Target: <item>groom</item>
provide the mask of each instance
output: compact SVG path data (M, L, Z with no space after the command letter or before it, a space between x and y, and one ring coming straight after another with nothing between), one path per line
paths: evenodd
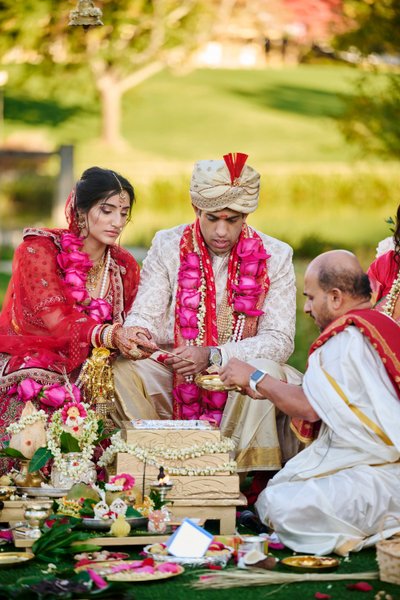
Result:
M228 154L221 160L202 160L195 164L191 180L190 195L196 218L193 223L157 232L143 265L138 295L124 325L146 327L151 333L155 343L163 352L149 359L132 361L121 358L116 361L114 372L121 419L134 418L164 419L175 418L206 418L218 424L223 435L230 437L236 442L236 458L239 472L258 471L266 478L296 452L297 446L284 418L269 400L253 403L249 397L233 392L204 392L194 382L194 376L212 367L217 369L234 356L268 370L283 380L289 368L281 368L292 352L295 324L295 279L292 261L292 249L286 244L249 226L246 218L257 209L259 197L260 175L246 163L247 154ZM136 347L133 358L142 358ZM174 351L175 356L166 355L163 351Z

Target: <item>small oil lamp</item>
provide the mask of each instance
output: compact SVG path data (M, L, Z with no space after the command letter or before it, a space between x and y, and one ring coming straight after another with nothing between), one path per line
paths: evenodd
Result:
M152 491L158 492L161 501L164 502L167 494L172 489L173 485L169 477L165 472L163 467L161 466L158 473L157 477L157 481L150 485L151 492Z

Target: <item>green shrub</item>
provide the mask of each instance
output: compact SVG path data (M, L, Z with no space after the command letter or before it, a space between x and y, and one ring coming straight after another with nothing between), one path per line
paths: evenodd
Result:
M33 224L35 221L44 219L48 220L51 214L54 199L56 182L55 178L47 175L41 175L30 173L25 173L14 179L8 180L2 184L2 194L6 197L6 201L9 208L9 216L3 215L2 224L14 225L19 224L26 226Z

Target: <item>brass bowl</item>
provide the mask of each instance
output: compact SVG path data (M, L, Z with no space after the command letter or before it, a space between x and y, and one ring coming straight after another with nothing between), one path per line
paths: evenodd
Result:
M297 555L295 556L287 557L281 560L280 563L285 566L296 572L302 573L309 572L330 572L336 570L339 565L339 559L327 556Z
M204 374L200 374L195 377L195 383L200 387L207 390L214 391L229 391L233 390L240 391L240 388L237 386L226 386L221 380L218 374L211 374L208 373Z

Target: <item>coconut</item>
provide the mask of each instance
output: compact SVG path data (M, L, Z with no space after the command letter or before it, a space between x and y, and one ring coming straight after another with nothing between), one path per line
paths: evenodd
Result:
M251 550L244 555L243 560L244 564L250 566L252 566L265 559L266 555L261 552L257 550Z

